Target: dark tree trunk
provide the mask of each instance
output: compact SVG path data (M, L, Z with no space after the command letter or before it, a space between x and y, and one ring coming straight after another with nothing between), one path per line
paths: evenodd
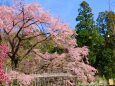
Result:
M12 70L16 70L18 67L18 63L19 59L17 57L13 57L11 60L11 62ZM14 79L13 81L13 85L17 85L17 79Z
M12 70L16 70L14 69L18 68L18 60L19 62L18 58L14 58L10 60L12 61L11 62Z

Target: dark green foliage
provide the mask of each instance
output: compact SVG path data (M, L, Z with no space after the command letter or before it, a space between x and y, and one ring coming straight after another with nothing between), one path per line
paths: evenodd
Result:
M82 47L83 46L88 46L88 47L90 51L88 57L89 57L89 61L91 65L98 69L100 75L104 75L107 79L115 77L115 59L115 22L114 24L115 18L115 14L113 12L109 12L105 11L106 12L100 12L98 17L97 19L96 26L93 19L92 9L91 11L91 9L86 1L83 1L80 5L79 13L76 19L77 23L76 27L76 31L78 35L76 38L77 40L78 46Z
M91 38L88 30L82 30L76 33L78 33L77 39L78 45L78 46L82 46L87 45L88 47L91 43L92 45L91 40L93 38Z
M57 46L54 41L50 38L50 40L47 40L43 42L39 45L38 44L38 48L42 51L41 52L45 53L46 52L53 53L57 52L59 54L63 54L61 53L66 52L66 48L65 50L62 46Z
M46 44L44 47L44 45L39 49L43 52L47 52L52 53L58 52L56 53L61 54L65 52L67 52L65 51L67 50L62 47L58 46L56 47L55 45L51 44L52 45Z
M105 40L104 40L103 36L100 35L99 28L98 29L94 23L93 17L92 10L89 6L89 4L85 1L84 1L80 4L80 8L79 11L78 9L79 13L76 19L76 20L78 23L76 26L76 31L78 35L76 38L77 40L78 46L82 47L83 46L88 46L88 47L90 50L89 57L88 55L90 63L93 65L95 64L97 51L98 51L98 47L103 44Z
M42 42L44 43L40 44L38 48L43 52L47 52L51 53L55 46L54 43L46 41L47 42Z
M58 52L56 53L61 54L66 50L64 48L58 47L54 47L50 52L51 53L53 53Z
M96 65L99 70L99 72L102 74L100 75L104 75L106 78L110 79L108 78L113 78L113 74L114 74L112 66L113 66L113 59L112 61L113 55L113 50L109 48L104 48L106 49L102 49L100 52L99 54L98 52L98 57L96 59Z
M88 29L86 30L91 30L94 25L93 26L94 21L93 20L93 16L91 8L90 8L88 3L85 1L83 1L80 5L80 9L78 9L79 14L78 15L76 19L76 21L79 23L76 25L76 29L79 31L80 30Z
M96 59L96 65L95 63L96 66L99 70L101 74L102 75L103 75L107 78L109 78L107 79L115 77L115 70L114 66L115 60L114 61L115 56L114 54L115 46L115 42L114 27L115 23L114 22L114 18L115 14L114 13L110 11L111 12L104 11L106 12L100 12L98 17L97 20L97 26L100 30L100 34L102 34L105 40L104 44L97 54L97 59L96 57L97 61Z
M97 19L97 27L98 27L101 34L104 35L106 34L107 28L107 11L103 12L100 12Z
M78 23L76 26L76 28L78 36L75 38L77 38L78 46L84 46L84 45L88 46L92 45L92 33L94 29L95 26L94 25L93 16L91 8L90 8L88 3L85 1L83 1L80 5L80 9L78 9L79 14L78 15L76 19L76 20Z

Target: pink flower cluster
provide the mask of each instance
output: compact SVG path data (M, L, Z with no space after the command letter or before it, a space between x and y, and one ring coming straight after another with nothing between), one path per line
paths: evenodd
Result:
M62 58L66 55L62 54L60 55L56 53L52 54L51 54L47 52L41 56L43 57L43 58L47 60L58 58Z
M69 48L69 52L70 56L76 60L77 61L81 61L84 57L85 59L88 54L88 52L89 52L87 47L84 47L80 48Z
M56 45L61 46L69 51L62 55L56 54L50 54L46 52L45 54L40 54L42 53L38 52L45 60L54 59L58 57L63 57L65 60L66 56L68 58L72 58L75 60L71 60L67 61L66 60L68 68L74 72L78 78L79 79L87 82L92 80L94 79L94 75L96 71L94 68L84 62L84 58L87 62L88 60L86 56L87 56L89 51L88 51L87 47L78 48L78 46L76 49L77 43L76 45L76 40L74 36L76 35L74 30L67 24L60 21L59 18L55 18L51 17L50 13L42 9L39 4L33 3L32 4L20 5L13 7L4 6L0 6L0 29L5 30L8 35L8 37L6 33L6 38L13 36L16 37L11 33L17 33L18 31L20 37L23 37L23 40L29 37L31 37L36 36L40 34L40 30L47 29L46 31L51 34L51 36ZM32 81L33 77L31 76L16 72L16 73L11 74L10 77L14 77L15 78L21 83L25 85L25 84L29 84ZM7 46L3 45L1 45L0 48L0 68L2 68L6 59L7 53L8 51ZM2 69L1 70L1 75L0 77L2 82L2 80L8 81L6 79L6 76L2 71ZM38 36L38 41L42 41L41 40ZM3 76L4 76L5 76L4 79ZM20 9L22 10L19 10ZM43 38L43 35L42 36ZM2 79L1 77L2 76Z
M12 72L8 73L9 78L12 80L16 79L19 83L25 86L31 84L31 83L34 79L35 78L31 75L27 75L23 73L15 71L10 71Z
M9 50L7 46L5 45L0 45L0 67L2 67L6 59L6 57L8 53Z
M7 55L9 50L7 46L5 45L0 45L0 82L4 82L9 83L10 81L6 74L3 70L3 67L4 63L6 60Z
M0 68L0 82L5 82L6 84L10 83L10 80L7 75L3 70L3 69Z

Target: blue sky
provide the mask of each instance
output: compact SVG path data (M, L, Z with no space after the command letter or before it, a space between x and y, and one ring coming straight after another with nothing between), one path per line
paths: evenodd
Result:
M60 17L62 21L67 22L70 26L74 28L76 24L76 23L75 19L78 14L78 11L77 11L79 7L80 4L83 0L24 0L29 3L34 2L39 2L42 6L43 8L50 11L53 17L54 15L54 17L58 16ZM104 11L109 9L109 4L108 6L109 0L84 0L86 1L87 1L92 9L94 15L94 19L96 19L98 15L99 12ZM110 1L111 5L111 9L114 10L115 10L114 8L115 6L115 2L114 0L110 0L111 2ZM6 1L8 0L3 0Z
M80 4L83 0L29 0L29 2L34 1L39 2L42 6L44 9L49 10L52 14L54 16L60 16L61 20L68 23L70 26L74 28L76 24L76 23L75 19L78 14L78 9ZM108 6L109 0L84 0L86 1L87 1L92 9L94 15L94 19L96 19L98 15L99 12L104 11L109 9L109 4ZM111 9L114 10L115 2L112 0L111 1Z

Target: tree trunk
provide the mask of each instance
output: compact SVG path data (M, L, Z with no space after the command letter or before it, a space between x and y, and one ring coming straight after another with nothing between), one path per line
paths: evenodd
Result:
M17 67L18 69L18 63L19 59L15 57L12 59L11 58L11 62L12 70L16 70ZM13 85L17 85L17 79L14 79L13 81Z
M14 69L18 68L18 60L19 62L18 58L14 58L10 60L12 61L11 62L12 70L16 70Z

